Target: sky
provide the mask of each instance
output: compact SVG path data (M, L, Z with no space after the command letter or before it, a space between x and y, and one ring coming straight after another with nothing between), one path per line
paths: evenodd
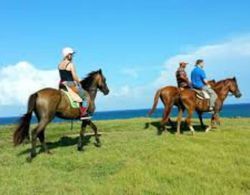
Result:
M180 61L185 60L189 62L187 70L189 75L196 58L202 58L206 61L205 68L208 78L219 80L236 76L243 97L239 99L229 97L226 103L250 103L250 95L248 89L250 54L250 15L249 11L250 1L244 0L240 1L170 0L158 0L152 1L132 0L122 1L108 0L104 1L98 0L51 1L47 0L39 1L24 0L20 1L1 1L0 14L1 21L0 42L0 117L19 115L26 111L26 107L28 96L35 91L44 87L57 87L58 79L57 66L62 57L61 52L62 48L69 46L75 49L76 53L74 61L79 77L83 78L88 72L102 68L111 92L108 96L98 95L97 100L97 111L147 108L151 107L155 91L159 88L168 85L176 85L174 75Z

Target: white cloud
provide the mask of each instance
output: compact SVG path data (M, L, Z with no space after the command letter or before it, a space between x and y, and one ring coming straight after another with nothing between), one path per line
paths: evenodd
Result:
M205 67L207 75L209 78L218 80L234 76L237 76L239 87L244 96L239 100L231 97L226 103L246 102L250 102L250 95L248 83L249 79L250 51L250 36L244 36L239 38L235 38L221 43L202 46L185 53L174 56L166 60L158 77L150 83L138 84L136 85L132 82L122 86L117 86L114 82L110 89L111 93L107 96L102 96L97 98L97 110L107 110L128 109L147 108L151 106L156 89L168 85L176 85L175 76L175 72L178 66L179 61L187 61L190 63L187 68L187 72L190 73L196 59L203 58L206 63ZM52 87L57 88L59 77L57 70L43 70L35 68L34 66L27 62L20 62L15 65L6 66L0 69L0 106L7 105L26 105L29 95L34 92L45 87ZM132 69L128 69L122 72L134 78L138 77L138 72Z
M202 46L191 52L188 52L184 54L180 54L167 59L163 66L164 68L160 73L159 77L154 81L154 86L160 87L166 85L176 85L175 72L177 68L180 61L186 61L190 63L187 67L187 72L190 73L193 67L195 60L201 58L205 60L205 68L207 75L208 79L214 79L219 80L234 76L238 79L238 83L240 88L243 93L243 97L241 98L240 102L250 102L250 94L248 89L248 85L250 58L250 36L249 35L229 40L222 43ZM231 102L237 101L232 99Z
M177 55L170 58L165 61L164 66L164 70L160 74L159 78L156 79L155 84L157 86L169 84L176 84L175 76L175 72L177 68L180 61L186 61L190 63L187 67L187 72L190 72L193 67L195 60L201 58L205 60L206 66L205 68L208 76L211 78L221 79L235 75L239 78L246 81L246 72L249 72L248 68L250 61L250 36L243 36L243 37L232 39L227 41L223 43L208 45L200 47L193 51L182 54Z
M0 79L1 77L0 84L0 106L7 105L26 105L29 95L42 88L49 87L57 88L59 79L58 70L44 70L36 69L34 66L27 62L23 61L18 63L15 65L10 65L0 68Z
M150 86L134 86L126 85L119 87L120 86L110 88L110 94L107 96L98 97L97 100L97 109L100 110L117 110L136 109L141 108L150 107L153 99L153 95L155 91L155 89Z
M206 64L205 68L208 78L219 80L231 77L236 76L241 91L243 95L242 99L229 98L226 103L250 102L250 93L248 89L248 83L250 59L250 36L242 36L244 37L234 38L221 43L202 46L195 49L193 47L191 52L182 53L167 59L163 65L163 70L160 72L158 77L151 83L145 83L144 85L130 86L129 84L120 88L114 88L114 93L111 92L110 96L105 98L105 109L118 109L146 108L150 107L156 90L161 87L168 85L176 85L175 72L178 67L178 63L181 61L186 61L190 63L187 68L187 72L189 75L197 58L201 58L205 60ZM103 105L104 100L100 98L100 105Z
M126 76L128 76L136 79L137 77L138 79L138 73L136 69L134 68L125 68L120 72Z

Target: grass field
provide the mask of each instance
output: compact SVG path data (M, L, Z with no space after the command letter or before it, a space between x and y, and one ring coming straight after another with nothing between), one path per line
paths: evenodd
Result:
M239 118L235 119L223 119L221 127L208 133L199 130L193 137L188 130L181 135L176 135L170 132L157 135L157 119L140 118L141 119L102 121L95 122L103 133L101 137L102 147L98 148L94 146L94 136L86 140L84 151L80 152L75 149L78 138L79 123L75 123L74 130L70 130L70 123L54 124L49 125L46 131L47 141L53 153L52 155L41 153L30 163L26 162L30 144L14 148L12 142L12 134L15 126L0 126L0 194L118 194L234 194L250 194L250 119ZM36 149L39 151L40 146Z

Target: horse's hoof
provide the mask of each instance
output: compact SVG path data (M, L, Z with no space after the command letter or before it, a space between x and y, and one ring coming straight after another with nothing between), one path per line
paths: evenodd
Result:
M46 150L46 154L51 155L54 153L48 150L47 152Z
M33 155L31 155L27 157L26 160L28 163L31 163L33 159L35 156Z
M97 147L101 147L101 143L100 142L96 142L93 144Z
M210 128L209 128L205 130L205 133L207 133L212 129Z
M26 160L29 164L30 163L32 162L32 158L30 156L26 158Z
M79 151L83 151L83 146L77 146L77 150Z
M36 152L31 152L30 157L32 158L36 157L37 153L36 155Z
M76 149L80 152L84 151L82 150L84 149L79 147Z

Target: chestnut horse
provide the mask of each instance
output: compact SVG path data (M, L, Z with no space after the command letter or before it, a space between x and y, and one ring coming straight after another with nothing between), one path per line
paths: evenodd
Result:
M181 89L175 86L167 86L162 88L157 91L154 98L154 102L152 107L148 114L150 116L152 115L156 108L158 103L159 97L164 105L163 117L160 125L162 129L165 129L165 124L168 122L172 123L169 116L174 105L178 107L178 109L180 109L184 110L185 108L180 101L180 95ZM197 112L197 113L199 117L201 125L201 126L205 126L204 125L202 118L202 113L198 111ZM214 81L216 80L210 80L209 83L212 86L214 86L216 82Z
M46 145L45 140L45 128L52 120L56 116L60 118L69 119L80 119L80 110L77 108L72 108L70 104L69 100L66 94L60 90L55 89L51 88L46 88L36 92L29 97L27 113L21 118L20 123L14 133L13 137L13 141L15 146L21 144L25 138L29 137L29 133L30 121L32 117L33 110L38 120L38 124L31 132L31 150L29 160L36 156L36 142L38 137L41 143L44 148L45 152L50 153ZM80 82L81 86L89 93L90 101L88 111L90 113L94 113L95 109L95 99L97 94L98 88L105 96L110 92L106 83L106 79L100 70L89 73L87 77ZM82 122L79 139L78 146L78 150L82 150L83 146L83 140L86 127L88 125L92 128L95 134L95 137L97 144L100 144L97 128L94 123L90 120L83 120Z
M236 98L240 98L242 96L240 90L239 90L236 78L235 77L233 78L226 79L218 82L212 87L215 91L218 97L216 101L214 113L212 114L211 123L206 129L206 133L207 132L212 128L213 123L216 118L218 118L218 115L222 108L224 101L227 97L229 93L233 94ZM195 132L191 122L193 111L197 111L199 113L209 112L209 100L201 100L196 97L196 92L192 90L188 89L187 89L180 92L180 99L185 109L187 110L188 114L186 121L187 125L193 134ZM184 110L182 107L179 107L179 112L177 122L178 122L177 129L177 133L180 133L180 126L182 118L182 114Z

